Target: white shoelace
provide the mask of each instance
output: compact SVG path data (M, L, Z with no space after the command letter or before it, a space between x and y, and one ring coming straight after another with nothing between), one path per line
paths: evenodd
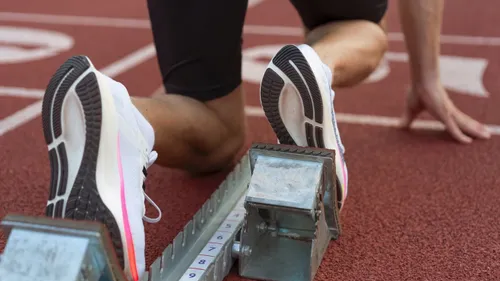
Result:
M160 221L162 214L161 210L155 202L146 194L145 190L143 190L143 194L144 196L146 201L147 201L158 211L159 215L155 218L150 218L145 215L146 211L146 208L144 203L143 212L143 220L150 223L156 223ZM156 160L158 156L157 152L156 151L152 151L149 155L148 157L148 161L146 165L146 169L148 169Z

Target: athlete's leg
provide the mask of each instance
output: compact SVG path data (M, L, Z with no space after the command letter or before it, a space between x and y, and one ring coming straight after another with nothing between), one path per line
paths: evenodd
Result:
M333 73L333 87L343 87L355 85L363 81L376 69L388 46L385 28L385 15L388 5L387 0L323 0L315 1L315 6L304 0L291 0L301 16L306 30L306 44L311 45L325 64L329 66Z
M244 143L246 126L244 112L243 88L239 86L227 95L216 99L204 102L178 94L168 94L161 97L147 98L134 98L133 102L150 123L155 130L155 148L158 152L159 156L157 163L164 166L183 169L195 173L213 172L221 169L232 162Z
M148 0L148 5L159 64L167 94L161 98L135 98L134 103L152 125L156 135L155 148L159 155L157 163L170 167L184 169L195 172L211 172L222 168L232 161L244 143L245 133L244 96L241 84L241 58L242 30L248 1L176 1Z

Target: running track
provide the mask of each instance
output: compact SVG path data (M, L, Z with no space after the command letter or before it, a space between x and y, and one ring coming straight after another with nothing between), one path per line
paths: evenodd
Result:
M476 118L491 125L495 135L488 141L478 141L468 146L457 145L431 120L424 116L424 121L417 124L420 129L410 133L392 128L401 112L408 74L404 48L398 28L396 0L391 4L389 25L390 37L389 69L382 69L371 81L353 89L338 91L336 105L340 121L340 129L346 149L350 178L350 194L342 218L344 233L341 239L331 244L317 275L317 280L434 280L498 280L500 273L500 222L499 218L500 182L497 175L500 166L496 162L500 147L500 78L500 33L497 0L482 0L480 5L473 5L467 0L447 1L442 41L442 56L443 79L457 105ZM151 96L158 88L160 81L148 23L145 1L66 1L60 0L44 1L0 1L0 217L10 212L19 212L31 215L43 215L49 180L48 160L39 117L40 98L52 72L70 55L80 53L90 56L98 68L124 83L134 95ZM299 43L301 39L299 18L288 2L283 0L255 1L248 14L245 32L245 73L251 141L274 142L275 137L258 107L258 86L255 82L276 46L288 43ZM180 172L154 166L148 179L148 191L165 213L161 223L146 226L148 263L152 262L171 241L224 178L225 173L194 179ZM33 29L58 33L47 37L48 47L39 42L42 33L26 34ZM241 280L235 272L226 280ZM6 240L0 237L0 250Z

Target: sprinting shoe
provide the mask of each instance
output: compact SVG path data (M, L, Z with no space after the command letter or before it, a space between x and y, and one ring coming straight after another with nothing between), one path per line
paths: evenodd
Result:
M336 151L336 157L335 161L337 178L340 186L339 206L342 207L347 196L347 189L348 179L347 168L344 158L344 147L341 141L337 126L333 104L335 94L331 87L332 81L332 72L321 60L314 50L309 46L304 44L299 46L289 45L284 46L273 58L269 64L262 79L260 90L260 101L266 116L278 139L278 143L309 147L315 147L331 149Z
M144 192L146 173L147 169L157 158L156 152L152 150L154 139L154 132L151 126L133 105L125 87L96 70L90 60L84 56L74 56L66 61L57 71L48 84L43 101L42 111L43 131L48 148L51 172L50 192L45 214L50 217L97 221L104 223L107 227L123 269L129 280L137 281L145 271L145 238L143 220L154 223L160 219L161 211ZM157 219L150 219L145 216L145 199L152 203L160 213Z

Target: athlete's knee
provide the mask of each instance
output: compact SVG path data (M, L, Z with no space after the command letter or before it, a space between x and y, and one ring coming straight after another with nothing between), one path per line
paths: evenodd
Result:
M353 81L346 81L346 86L353 86L366 79L378 68L388 49L388 41L386 33L382 27L372 22L363 22L359 23L359 28L364 28L365 31L363 35L364 39L364 44L351 45L352 51L360 53L360 59L356 61L360 70Z
M334 22L318 27L310 32L306 38L306 42L314 47L318 51L325 54L327 61L334 66L336 74L335 83L335 87L348 87L356 85L367 78L372 73L377 69L388 48L388 43L386 34L381 25L365 20Z
M225 140L221 145L219 150L215 151L208 160L208 169L216 171L223 169L233 164L237 157L243 148L245 143L246 137L246 130L237 130L227 138Z
M372 25L373 30L372 35L373 35L372 40L372 47L373 55L369 57L366 61L367 72L371 73L378 67L388 48L388 41L387 36L384 30L381 26L377 25Z
M242 129L243 130L234 131L222 138L217 146L212 147L212 149L208 151L199 152L198 157L198 161L192 163L192 166L188 168L188 171L193 174L202 174L218 172L232 165L244 146L246 138L246 130ZM242 124L242 128L246 127Z

